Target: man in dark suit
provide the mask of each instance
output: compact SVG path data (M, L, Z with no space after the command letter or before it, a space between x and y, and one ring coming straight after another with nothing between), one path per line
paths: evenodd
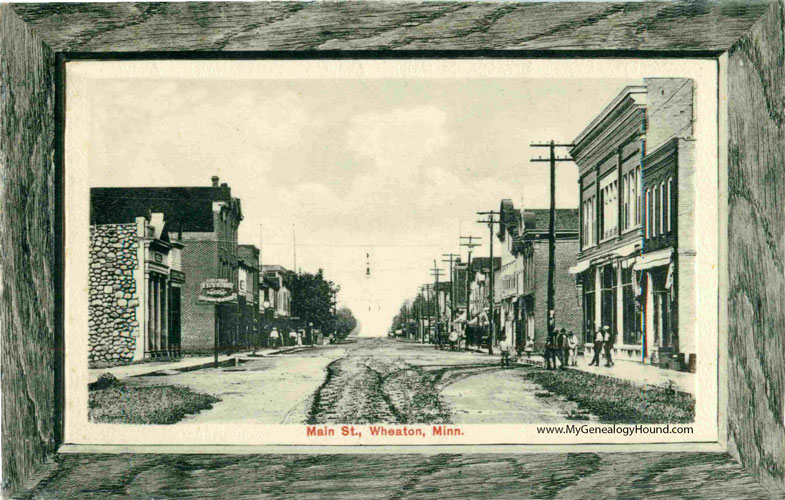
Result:
M604 338L602 330L598 327L594 335L593 350L593 356L592 360L589 364L589 366L599 366L600 358L603 346L603 342Z
M605 351L606 361L606 367L612 367L614 364L612 358L612 349L614 345L615 341L615 336L611 330L608 326L603 326L603 346Z

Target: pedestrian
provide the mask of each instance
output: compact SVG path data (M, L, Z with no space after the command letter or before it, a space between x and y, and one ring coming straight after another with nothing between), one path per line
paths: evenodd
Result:
M454 351L459 338L458 333L455 329L454 329L450 331L449 338L450 350Z
M577 335L574 331L570 331L567 340L568 344L570 365L573 366L577 366L578 343L579 343Z
M501 339L499 343L499 347L501 354L501 363L503 368L510 368L510 356L511 344L507 339L506 335L502 334Z
M611 330L608 326L603 326L604 332L603 344L605 352L606 360L606 367L612 367L614 364L612 358L612 351L615 341L615 337Z
M603 345L604 337L602 330L598 328L595 333L594 337L593 348L594 349L592 361L589 364L589 366L599 366L601 353Z
M560 364L560 368L563 369L568 363L569 355L567 347L567 335L566 331L563 327L556 336L556 340L555 353L559 360Z
M273 328L271 332L270 332L268 345L271 347L277 347L278 345L280 335L276 328Z
M524 350L529 358L531 357L532 353L534 350L534 340L533 336L529 333L527 336L525 345Z
M550 370L555 369L555 360L553 355L554 345L555 338L550 334L546 340L544 353L545 363L545 369Z

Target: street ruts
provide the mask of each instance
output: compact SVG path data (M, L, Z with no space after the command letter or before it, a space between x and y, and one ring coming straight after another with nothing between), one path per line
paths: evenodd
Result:
M385 347L385 340L367 339L360 343L344 357L329 363L324 383L314 394L307 424L364 424L384 422L401 424L422 423L446 424L452 422L450 407L439 398L440 391L452 383L467 377L485 372L499 370L498 364L490 360L482 363L451 365L438 364L418 365L408 363L401 357L388 358L377 354Z

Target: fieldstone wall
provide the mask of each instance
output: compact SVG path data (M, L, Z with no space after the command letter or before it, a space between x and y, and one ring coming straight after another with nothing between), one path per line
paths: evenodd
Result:
M136 235L136 223L122 224L92 225L90 229L91 242L89 260L89 361L132 361L136 345L137 338L132 335L139 325L136 312L139 304L134 273L138 268L137 250L139 245Z

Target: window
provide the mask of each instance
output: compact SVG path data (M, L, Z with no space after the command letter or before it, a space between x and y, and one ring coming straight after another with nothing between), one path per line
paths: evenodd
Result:
M651 237L651 215L652 211L651 200L651 190L647 188L645 195L645 203L644 212L645 221L644 219L645 229L645 236L647 239Z
M614 180L610 180L610 175L605 182L601 184L600 199L600 221L601 225L600 229L601 239L604 240L618 234L618 204L617 200L618 192L618 181Z
M659 227L659 234L664 235L665 231L666 203L667 203L665 195L665 183L661 181L659 189L660 198Z
M601 282L602 286L601 295L601 316L602 324L597 326L608 326L612 333L617 332L616 326L617 318L616 302L617 300L617 283L616 270L613 265L606 265L601 268Z
M594 332L596 328L595 323L595 272L593 267L590 271L583 274L583 290L584 294L583 299L584 327L584 341L587 343L592 343L594 339Z
M642 210L641 203L641 168L639 165L635 170L635 179L634 183L635 197L635 217L636 225L640 226L641 222L641 214Z
M623 229L627 229L631 226L630 211L630 184L631 174L624 174L622 180L623 202L623 212L622 216L623 220Z
M672 185L673 177L668 178L667 191L667 232L670 233L672 228L672 204L673 200L672 193Z
M591 196L582 203L582 213L583 217L582 226L583 233L582 236L582 245L584 249L591 246L595 243L595 239L594 235L595 231L595 221L594 223L595 214L594 205L596 196Z
M623 305L623 343L629 345L635 345L641 343L640 316L640 312L636 305L633 283L632 280L635 279L635 274L630 267L623 267L621 271L622 273L622 283L623 291L622 295Z
M659 200L658 191L658 186L654 186L652 193L652 218L651 222L652 226L651 233L652 238L657 237L658 234L657 229L659 221L659 207L658 198Z

